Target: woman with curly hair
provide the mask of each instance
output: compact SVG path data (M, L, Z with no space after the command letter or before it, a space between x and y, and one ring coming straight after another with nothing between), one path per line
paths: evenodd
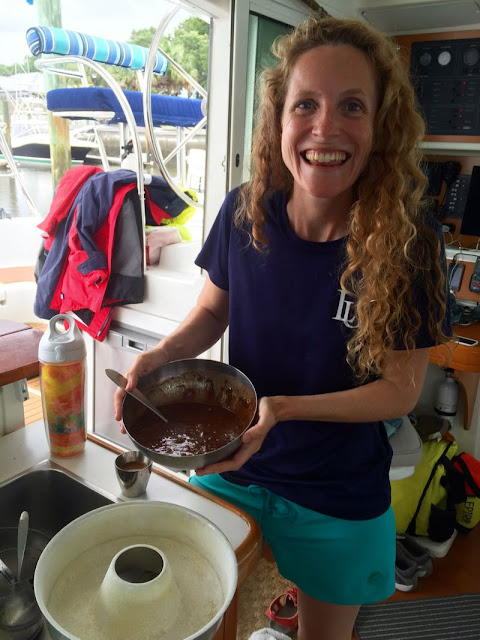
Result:
M449 331L443 247L439 231L429 221L421 202L426 180L419 167L418 145L425 131L407 75L394 44L361 21L312 17L274 44L277 66L264 72L262 99L254 137L250 181L229 193L196 262L209 273L196 306L180 327L151 351L138 357L128 375L130 388L145 373L170 360L199 355L217 341L229 326L229 362L250 377L260 398L257 422L244 434L242 446L231 459L198 470L191 482L242 507L257 519L283 576L297 585L290 597L298 600L298 640L350 640L359 605L388 598L394 591L395 525L390 503L389 469L392 453L382 420L402 417L414 408L422 388L431 346L445 342ZM120 418L118 393L115 414Z

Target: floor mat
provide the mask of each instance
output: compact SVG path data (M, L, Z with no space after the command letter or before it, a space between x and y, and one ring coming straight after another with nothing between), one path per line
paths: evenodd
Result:
M361 607L355 624L355 630L358 640L480 640L480 594L466 594L465 595L431 598L422 598L411 601L365 605Z

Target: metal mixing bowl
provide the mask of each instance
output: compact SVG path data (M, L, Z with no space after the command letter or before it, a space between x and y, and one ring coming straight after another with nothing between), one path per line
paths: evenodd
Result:
M138 387L156 407L179 402L185 402L187 397L190 402L215 404L229 410L241 419L245 427L239 435L224 446L206 453L195 455L170 455L154 451L139 443L131 434L129 429L150 411L129 395L125 396L122 409L122 419L126 430L134 445L151 460L169 468L177 470L194 470L230 457L240 447L242 435L251 425L256 413L257 405L257 396L251 381L240 371L232 366L221 362L203 359L184 359L171 362L155 370L139 380Z

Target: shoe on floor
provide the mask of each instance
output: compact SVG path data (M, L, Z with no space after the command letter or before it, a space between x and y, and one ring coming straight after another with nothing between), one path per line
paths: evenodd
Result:
M395 570L395 586L397 590L407 592L416 589L418 584L418 576L417 574L418 566L415 561L412 560L404 554L402 550L397 543L396 553Z
M397 545L400 545L404 554L417 563L418 567L417 577L425 578L430 576L433 571L433 563L428 551L417 542L415 538L409 535L405 535L404 537L397 537Z
M297 597L297 589L294 587L289 589L275 598L267 609L266 614L270 620L270 628L289 636L295 632L298 626Z

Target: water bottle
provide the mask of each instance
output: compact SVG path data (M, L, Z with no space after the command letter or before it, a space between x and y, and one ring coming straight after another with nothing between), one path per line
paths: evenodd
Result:
M444 416L448 419L456 415L457 409L459 390L459 385L457 381L453 376L453 370L447 368L446 372L446 376L444 380L440 385L438 389L435 404L435 410L437 414Z
M40 379L43 411L46 433L52 455L62 457L75 456L84 450L86 438L85 413L86 345L81 333L77 327L73 318L64 314L58 314L51 319L39 345Z

